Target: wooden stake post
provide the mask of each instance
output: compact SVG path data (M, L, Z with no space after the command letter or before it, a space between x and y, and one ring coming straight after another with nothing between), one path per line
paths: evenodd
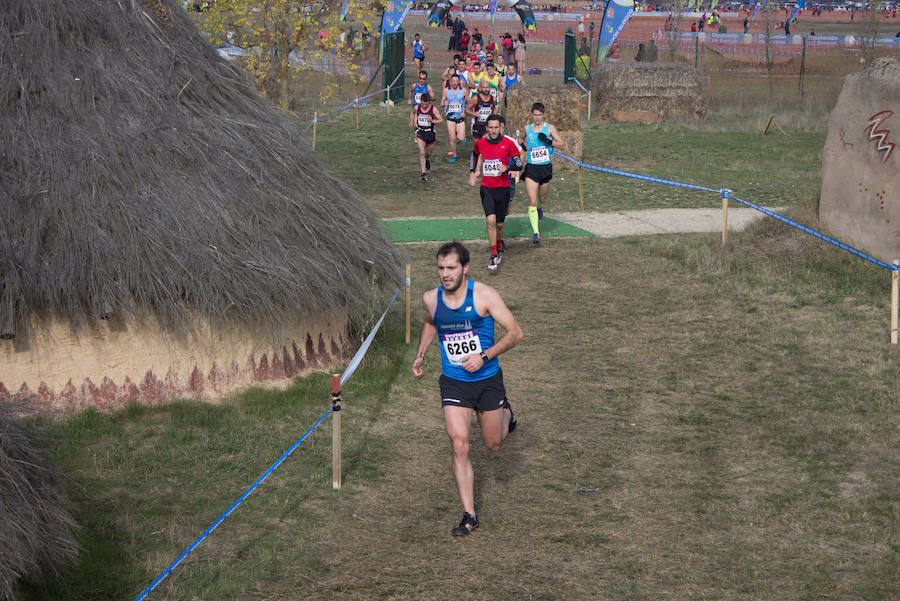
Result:
M355 125L357 130L359 130L359 103L358 99L354 99L355 115Z
M891 329L890 334L891 344L898 344L898 311L900 311L900 273L895 269L892 273L891 311ZM900 260L893 260L894 267L900 266Z
M579 191L581 211L585 210L584 200L583 183L583 168L579 163L578 170L578 175Z
M592 94L592 90L588 90L587 97L588 98L587 105L587 118L589 122L591 119L591 112Z
M406 264L405 281L405 343L410 345L411 339L411 264Z
M332 451L333 489L340 490L342 481L341 470L341 405L340 374L332 374L332 416L333 432Z
M313 126L312 139L312 149L315 150L316 144L317 122L317 112L314 112Z
M730 194L730 190L723 189L722 192L723 225L722 238L722 247L726 246L727 242L728 222L728 212L729 206L728 195Z

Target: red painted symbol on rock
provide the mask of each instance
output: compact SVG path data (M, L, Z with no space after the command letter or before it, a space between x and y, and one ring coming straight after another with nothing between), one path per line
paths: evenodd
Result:
M877 140L876 150L884 153L882 163L884 164L890 156L896 144L890 142L886 142L887 137L892 131L885 129L877 129L882 123L894 115L894 111L886 110L872 115L869 119L866 129L869 130L869 140Z

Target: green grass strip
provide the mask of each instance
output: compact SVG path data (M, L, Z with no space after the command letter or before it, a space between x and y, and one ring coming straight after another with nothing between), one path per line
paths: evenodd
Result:
M485 238L485 220L481 218L471 218L467 219L438 219L381 221L380 226L388 237L395 242L445 241L456 240L476 240ZM594 234L575 226L549 218L541 220L540 228L542 236L557 237L586 237ZM533 232L527 217L511 217L506 219L504 238L530 238Z

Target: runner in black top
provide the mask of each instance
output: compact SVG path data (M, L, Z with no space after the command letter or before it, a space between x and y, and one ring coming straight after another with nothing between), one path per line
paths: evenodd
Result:
M419 105L414 108L410 116L409 128L415 128L416 141L419 151L419 160L421 171L421 179L427 182L427 173L430 169L430 159L433 147L436 141L435 124L442 123L442 119L432 103L431 95L426 92L421 96Z

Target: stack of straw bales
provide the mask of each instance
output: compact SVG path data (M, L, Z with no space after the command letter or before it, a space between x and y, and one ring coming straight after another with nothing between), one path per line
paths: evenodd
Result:
M653 121L671 119L702 119L706 113L700 76L695 68L681 63L604 63L592 71L594 112L600 119L626 121Z
M583 135L580 124L581 89L574 85L564 86L549 86L543 87L525 86L515 86L509 91L506 118L508 135L517 130L522 132L531 121L531 107L534 102L542 102L546 107L545 120L556 127L566 144L565 154L581 161L583 154ZM554 155L553 164L555 168L576 169L576 164Z

